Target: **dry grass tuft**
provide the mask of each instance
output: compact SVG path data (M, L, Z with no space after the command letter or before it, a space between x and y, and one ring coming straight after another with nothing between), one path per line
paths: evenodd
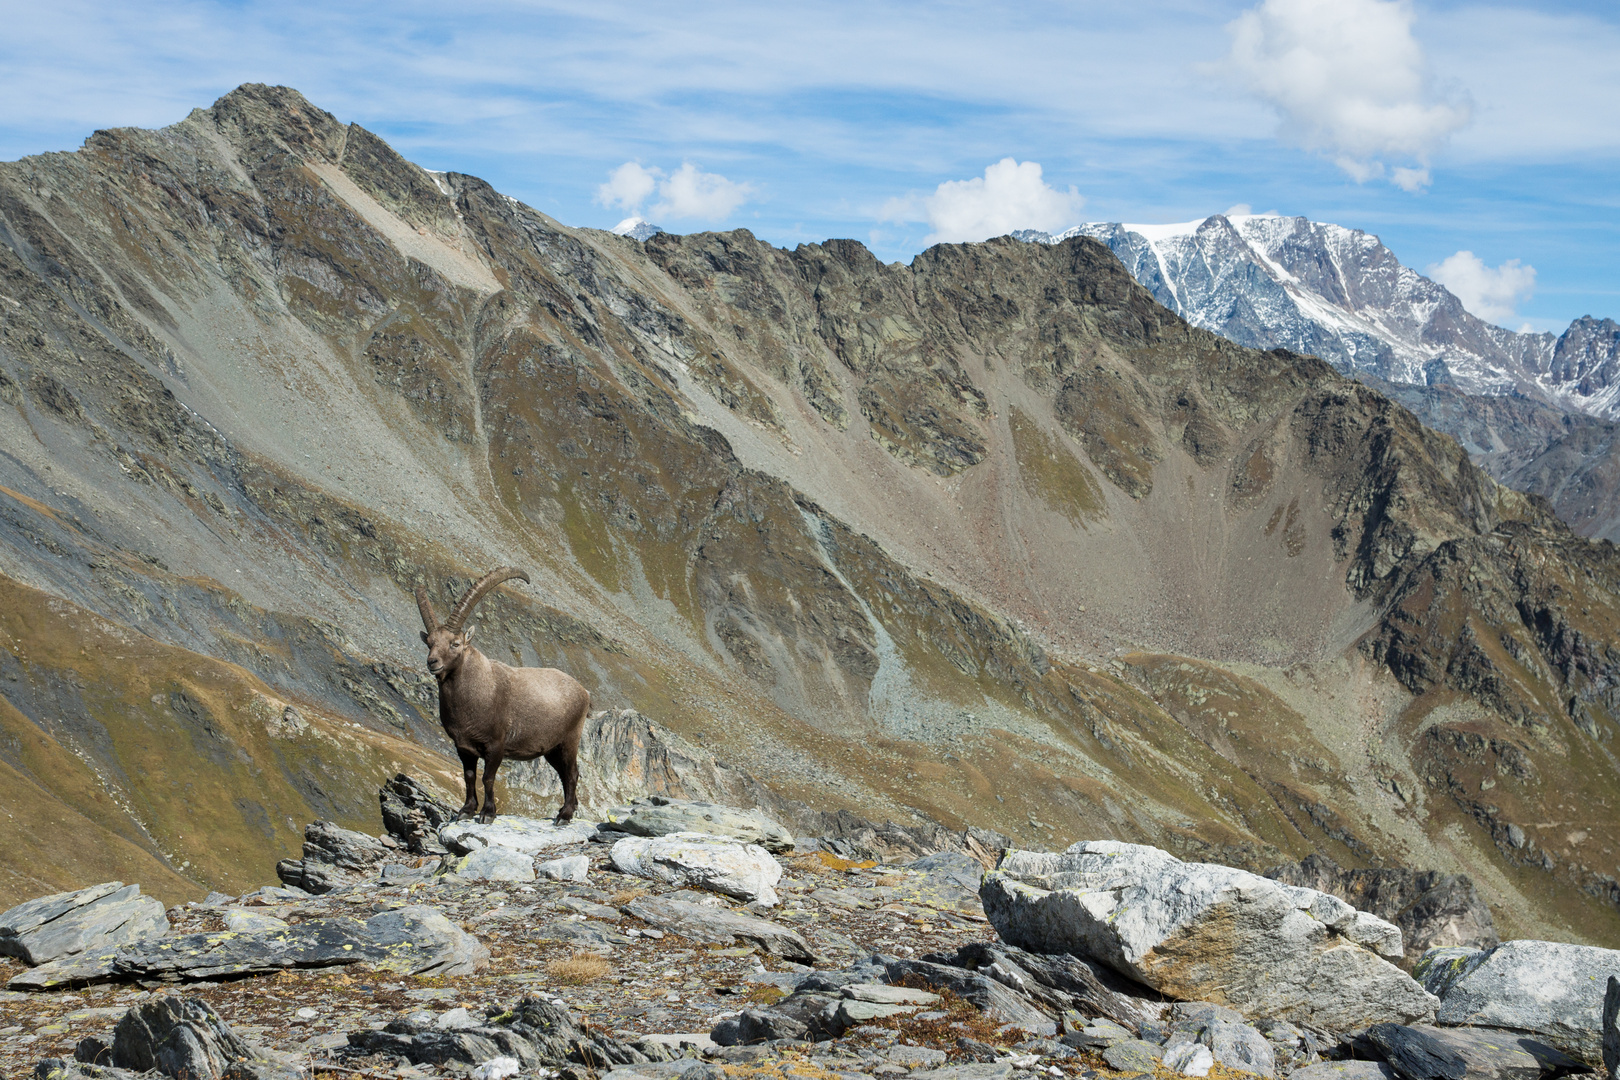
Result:
M815 856L825 867L840 871L854 869L871 869L878 865L876 861L872 860L859 861L844 859L831 853L823 851L814 853Z
M558 981L572 985L581 985L596 981L610 974L612 967L606 958L596 953L580 951L567 958L548 961L546 965L547 974Z
M621 907L647 894L647 889L631 888L614 893L610 898L610 904L617 907Z
M740 1001L767 1007L773 1005L789 996L789 991L782 987L774 985L756 985L739 997Z

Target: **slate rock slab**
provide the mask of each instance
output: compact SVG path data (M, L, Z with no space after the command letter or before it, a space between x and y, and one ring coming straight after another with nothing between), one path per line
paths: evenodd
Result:
M1143 1014L1137 1002L1109 986L1109 982L1125 984L1125 979L1092 961L1066 954L1046 955L1031 953L1011 945L974 942L962 947L954 955L928 954L922 959L978 972L1058 1012L1074 1009L1088 1016L1100 1015L1129 1028L1128 1037L1134 1037Z
M1415 1024L1412 1029L1425 1034L1435 1042L1460 1056L1465 1063L1469 1080L1533 1080L1586 1071L1585 1064L1549 1045L1521 1033L1482 1027L1443 1027Z
M120 950L113 964L113 977L166 982L203 980L271 972L291 968L315 968L362 962L401 974L470 975L488 964L489 950L431 906L413 906L380 913L366 920L344 917L311 920L288 928L241 934L228 932L183 935Z
M816 956L806 941L795 932L770 921L706 905L655 897L639 897L625 907L624 911L656 928L698 941L714 944L730 944L741 942L754 945L769 955L804 964L815 964Z
M1596 1068L1604 1061L1602 1012L1608 978L1620 971L1620 951L1569 944L1522 939L1506 942L1461 965L1467 969L1445 989L1436 1020L1440 1025L1471 1025L1513 1029L1532 1036Z
M1367 1040L1373 1044L1402 1080L1463 1080L1468 1073L1467 1064L1461 1055L1426 1033L1413 1027L1391 1023L1371 1025L1366 1034Z
M629 814L617 821L604 823L603 828L643 837L656 837L682 833L696 833L720 836L760 846L775 854L793 850L794 840L790 831L757 809L740 809L707 802L676 800L661 796L651 796L632 805Z
M140 895L140 885L109 882L83 889L36 898L0 913L0 954L12 956L32 965L45 964L89 950L103 950L167 933L170 928L163 905L157 899Z
M538 928L533 935L536 940L564 942L584 948L610 952L615 946L630 944L632 939L613 926L594 920L580 921L562 919L550 921Z
M620 872L673 885L707 890L748 902L774 906L780 901L774 888L784 872L780 863L762 847L724 837L693 833L678 833L660 837L628 837L613 844L610 854L613 864Z
M1035 953L1064 953L1093 958L1136 981L1172 997L1225 1004L1249 1016L1281 1019L1344 1031L1376 1022L1406 1022L1431 1019L1439 1002L1381 954L1400 956L1400 930L1327 894L1283 884L1231 867L1185 862L1150 846L1101 841L1077 843L1061 854L1010 851L980 887L985 912L1004 940Z
M539 852L588 842L597 829L596 823L578 821L557 825L550 821L513 816L500 816L492 823L482 824L472 820L455 821L440 827L439 838L451 852L461 855L469 854L478 848L501 847L533 855Z

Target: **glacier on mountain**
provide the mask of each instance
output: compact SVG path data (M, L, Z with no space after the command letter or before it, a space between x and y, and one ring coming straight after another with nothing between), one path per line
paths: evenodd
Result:
M1565 409L1608 418L1620 417L1620 324L1583 316L1562 334L1520 333L1490 324L1465 311L1460 300L1441 285L1405 266L1371 233L1299 217L1217 214L1199 221L1162 225L1087 223L1056 234L1027 229L1011 235L1027 242L1054 243L1085 235L1106 244L1154 298L1193 324L1255 348L1284 348L1321 357L1346 373L1364 372L1395 383L1453 386L1464 392L1496 396L1518 394Z

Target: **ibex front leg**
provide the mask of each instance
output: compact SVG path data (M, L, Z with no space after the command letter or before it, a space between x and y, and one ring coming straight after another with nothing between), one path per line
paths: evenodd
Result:
M483 808L476 821L485 824L492 823L497 815L497 809L494 789L497 770L504 759L504 748L492 748L488 751L485 762L483 786L484 790Z
M457 753L463 766L466 800L457 815L458 820L474 817L478 813L477 780L478 754L474 751L458 748Z

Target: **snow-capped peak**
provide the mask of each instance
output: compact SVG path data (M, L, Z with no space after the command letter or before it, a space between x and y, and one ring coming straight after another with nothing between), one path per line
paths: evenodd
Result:
M645 220L638 216L633 216L623 220L611 230L615 235L627 236L638 241L644 241L657 234L664 232L662 228Z

